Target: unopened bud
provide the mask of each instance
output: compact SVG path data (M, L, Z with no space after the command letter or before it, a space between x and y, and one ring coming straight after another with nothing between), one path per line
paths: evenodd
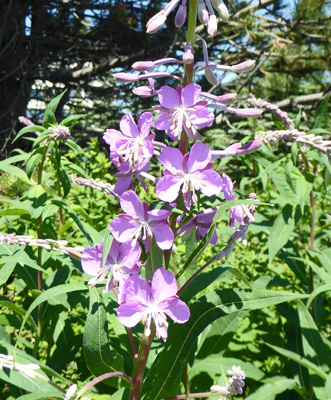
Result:
M228 10L223 1L224 0L212 0L212 2L219 15L222 20L223 21L227 21L229 18L229 14Z
M192 64L194 61L194 56L191 50L191 43L189 43L186 48L186 50L184 54L183 55L183 62L186 64Z
M207 24L207 30L208 34L212 36L216 34L217 32L217 18L215 14L213 15L211 15Z
M137 61L139 62L135 62L132 66L133 69L137 71L142 72L146 71L154 67L155 65L156 64L152 61Z
M251 71L254 67L255 65L255 60L248 60L246 61L236 65L231 66L231 71L237 73L243 73Z
M138 81L139 79L139 75L135 74L125 73L117 73L113 74L114 78L119 82L125 83L126 82L131 82Z
M206 68L205 70L205 74L206 78L211 85L217 85L218 81L217 78L213 72L210 68Z
M153 96L157 92L154 90L149 86L140 86L138 87L133 89L133 92L134 94L144 98L147 97Z
M207 24L209 20L209 14L204 2L204 0L199 0L198 7L198 18L201 24Z
M244 117L253 117L251 118L257 117L262 114L262 110L261 110L254 108L245 108L243 109L236 109L235 114L236 112L236 115Z
M34 123L26 117L22 116L19 116L19 122L27 126L31 126L35 124Z
M186 18L187 8L186 10L186 5L181 4L176 13L174 23L175 21L175 26L178 28L184 25Z
M226 105L233 103L236 99L237 98L237 94L235 93L227 93L227 94L219 96L218 95L216 101L219 103Z
M145 31L149 34L153 34L157 32L162 26L165 23L166 19L166 15L164 15L164 10L162 10L158 13L148 21L147 26L147 30Z

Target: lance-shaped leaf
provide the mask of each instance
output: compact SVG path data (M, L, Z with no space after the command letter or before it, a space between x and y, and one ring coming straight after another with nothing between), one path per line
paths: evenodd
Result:
M180 382L179 378L185 360L189 353L192 344L197 337L208 325L217 319L234 312L241 310L250 310L262 308L293 300L308 297L304 294L294 294L286 292L257 289L249 290L239 290L226 289L221 291L212 292L202 297L190 307L191 316L187 323L182 325L176 324L169 331L169 335L163 351L159 355L151 367L144 383L142 390L144 400L151 399L156 400L176 395L178 387Z
M99 376L105 373L118 371L122 371L124 362L122 356L115 352L110 346L108 334L108 327L107 316L102 296L97 288L92 288L90 291L90 305L85 327L83 343L84 352L88 368L95 376ZM119 385L119 380L117 379L108 379L103 382L111 386L118 387Z

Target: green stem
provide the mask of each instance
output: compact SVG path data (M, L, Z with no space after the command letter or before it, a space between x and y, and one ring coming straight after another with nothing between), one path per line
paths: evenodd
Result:
M42 331L42 304L38 304L38 317L37 326L38 332L33 351L33 356L37 358L37 353ZM43 152L42 157L39 163L37 181L38 185L42 185L42 174L48 150L49 144L47 144L44 148ZM38 224L37 233L38 239L42 239L42 216L40 215L38 219ZM42 291L42 273L38 269L37 274L37 287L39 291ZM42 248L38 246L37 255L37 265L42 266Z
M155 331L155 325L153 320L150 327L151 331L149 336L145 336L146 327L142 337L138 355L136 362L135 360L133 375L133 382L134 386L130 393L129 400L139 400L142 383L145 369L151 345L154 337Z

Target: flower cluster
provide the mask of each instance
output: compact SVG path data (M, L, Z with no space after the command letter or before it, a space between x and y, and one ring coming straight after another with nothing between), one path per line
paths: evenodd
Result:
M118 319L125 327L132 328L142 320L145 325L144 334L146 338L155 336L167 339L168 316L177 323L185 323L190 317L189 307L177 297L177 281L168 264L175 238L181 235L184 242L193 232L198 241L208 233L211 245L218 242L215 217L223 196L226 202L237 199L233 192L234 183L225 173L221 175L213 169L213 160L224 157L239 156L253 152L260 147L261 141L257 139L243 146L239 143L234 143L225 150L212 150L205 144L199 130L211 126L215 119L214 110L233 113L243 117L258 117L262 111L258 108L237 108L232 105L236 100L236 93L227 93L217 96L204 90L187 76L181 77L169 72L149 70L169 64L185 65L193 74L203 72L211 85L218 84L217 71L229 71L240 74L250 72L256 64L252 59L231 66L221 65L209 60L206 42L198 36L203 48L203 61L194 62L194 43L185 43L182 59L170 57L136 62L131 66L137 73L115 73L115 79L119 82L139 82L146 79L149 84L136 87L132 93L142 97L156 96L158 103L151 108L157 115L155 121L150 111L134 116L129 113L121 117L119 129L107 129L103 137L109 148L110 157L118 172L114 175L117 180L114 187L106 187L100 182L89 182L73 178L75 182L97 188L118 198L123 211L108 223L112 242L109 250L105 250L105 242L86 248L82 254L82 268L91 277L88 283L92 287L105 281L104 293L112 289L117 296L119 306L117 310ZM229 224L235 231L223 250L215 256L221 258L230 254L237 240L244 239L248 226L252 221L256 205L251 206L241 205L231 207ZM208 33L212 35L218 30L215 9L222 20L227 21L229 14L223 0L199 0L197 10L199 21L206 25ZM147 22L147 33L154 34L162 27L170 13L178 6L174 22L178 28L185 23L187 11L187 0L172 0ZM150 283L139 275L143 260L151 256L152 240L162 251L166 268L156 268ZM145 178L152 182L157 200L150 203L142 202L135 191L138 184L150 194ZM242 380L237 379L237 370L230 379L231 393L240 392ZM176 80L176 87L166 85L156 88L155 79L167 77ZM152 162L161 165L163 171L156 177L149 171ZM156 135L152 130L153 125L156 130L166 132L166 140L159 142L155 140ZM216 201L216 206L204 206L205 201ZM179 148L174 147L179 140ZM249 200L256 199L253 194Z
M221 20L227 21L229 17L229 13L227 8L223 1L224 0L199 0L198 7L198 15L199 21L207 26L208 34L215 35L217 31L217 18L214 10L217 11ZM163 9L149 20L147 24L147 33L152 34L157 32L163 25L166 21L167 17L174 9L180 1L180 0L171 0L164 9ZM178 8L175 17L175 23L176 27L180 27L184 25L187 13L187 0L181 0L181 4Z
M244 381L246 377L244 371L238 366L232 366L231 370L227 370L227 374L231 376L228 383L226 387L224 387L217 385L213 385L211 388L212 391L219 392L219 394L224 396L227 398L231 395L236 395L240 394L240 396L243 392L242 388L246 385Z

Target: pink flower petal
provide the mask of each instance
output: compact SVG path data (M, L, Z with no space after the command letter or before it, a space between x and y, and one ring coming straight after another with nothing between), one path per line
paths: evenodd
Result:
M222 180L220 176L216 171L211 170L207 170L200 173L200 177L201 177L204 183L204 184L200 186L200 188L201 192L207 196L212 196L220 193L222 189Z
M141 228L140 222L135 221L129 216L124 214L120 214L114 220L109 223L109 228L114 238L121 243L126 242L133 239L136 234Z
M144 112L138 119L138 124L140 133L140 137L145 138L149 135L153 121L153 115L149 112Z
M125 114L121 119L120 124L120 128L124 135L130 138L136 137L139 135L138 128L131 115L132 114Z
M144 219L144 211L142 203L139 197L131 190L126 192L121 196L120 201L121 207L126 213L132 217L137 217L140 219Z
M187 322L190 317L190 311L187 305L176 297L170 297L158 305L163 311L166 314L177 323L183 323Z
M170 297L176 296L178 289L176 280L174 274L170 271L163 268L158 268L155 272L152 279L151 291L154 299L154 304L158 304Z
M179 107L180 103L178 102L180 101L179 96L176 90L166 85L165 84L158 92L158 98L161 105L166 108L169 109L176 107Z
M186 109L187 108L192 107L195 103L199 101L199 99L201 91L201 86L197 84L193 83L190 84L184 87L181 94L181 99L182 103Z
M146 307L136 303L123 303L117 310L117 316L119 320L124 326L128 327L132 327L137 325L143 317L146 310Z
M173 212L169 210L159 209L155 209L147 212L148 216L148 221L160 221L169 217L172 213Z
M167 112L163 112L156 120L154 124L155 128L159 130L168 130L170 127L172 123L172 118L168 118L173 115L172 114Z
M200 142L198 142L193 145L189 154L186 166L187 166L188 173L193 173L200 170L204 169L208 164L211 158L211 152L210 148L206 145L205 145Z
M171 202L175 200L178 196L180 189L181 185L183 184L183 180L180 176L166 175L159 180L156 186L156 193L159 199L163 201Z
M202 106L195 106L195 112L188 112L189 117L193 125L194 125L201 128L204 127L211 125L214 120L214 114L207 109L206 107Z
M183 156L179 149L170 147L165 147L162 151L159 157L160 162L164 165L166 169L170 171L171 173L175 173L179 171L183 171Z
M102 267L102 263L103 255L102 250L101 253L97 246L92 246L94 247L88 247L83 250L82 255L81 261L82 267L85 273L89 275L94 276L98 274L98 273Z
M150 225L151 230L154 236L158 246L163 250L166 250L171 248L173 244L174 239L174 235L173 232L166 222L162 223L163 222L151 222Z

